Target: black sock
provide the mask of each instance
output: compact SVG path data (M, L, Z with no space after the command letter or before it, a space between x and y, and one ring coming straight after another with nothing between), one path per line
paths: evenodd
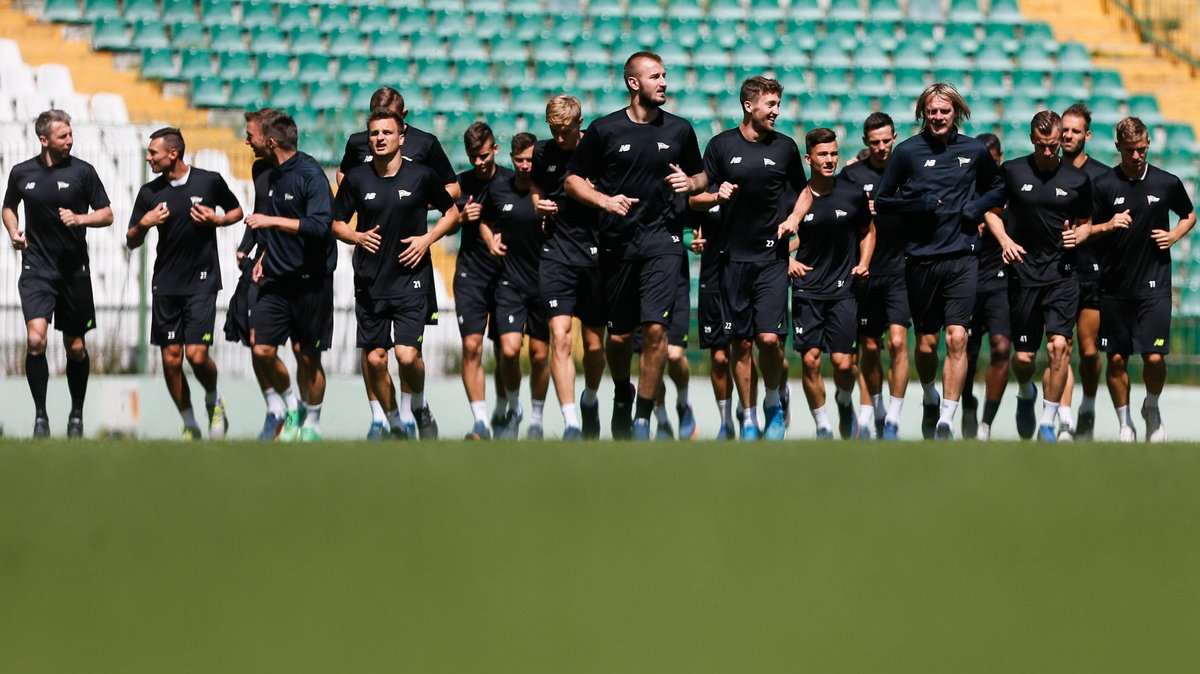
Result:
M1000 401L985 400L983 416L983 422L991 425L997 413L1001 403Z
M85 352L84 358L77 361L68 359L66 367L66 373L72 408L71 412L72 416L78 416L82 414L87 388L90 371L90 356Z
M614 380L614 399L619 402L632 402L632 394L631 381L628 377L620 380Z
M655 399L640 397L637 398L636 405L635 418L648 420L652 414L656 403Z
M44 353L36 356L27 354L25 361L26 375L35 406L35 416L41 418L47 416L46 406L47 392L49 374L47 358Z

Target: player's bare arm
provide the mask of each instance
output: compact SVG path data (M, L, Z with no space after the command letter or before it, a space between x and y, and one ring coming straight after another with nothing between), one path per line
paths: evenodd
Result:
M621 216L627 215L632 205L638 203L639 199L628 197L624 195L606 195L595 189L587 179L571 174L565 180L564 189L568 196L590 207L606 211Z
M876 235L874 224L872 220L865 229L860 232L861 238L859 242L859 263L851 269L851 275L866 279L869 275L870 261L873 255Z
M1176 227L1168 231L1156 229L1151 231L1151 236L1161 250L1165 250L1169 248L1186 235L1194 227L1196 220L1196 213L1194 210L1185 217L1180 220Z
M224 227L231 225L241 220L243 216L243 210L239 207L226 212L222 215L218 214L215 208L201 204L195 204L188 213L194 223L201 226Z
M1023 257L1026 253L1025 249L1013 241L1008 235L1000 215L1000 209L996 208L984 213L985 224L1002 248L1002 258L1005 263L1023 262Z
M490 253L493 257L500 258L506 254L507 247L502 242L502 236L493 229L490 223L484 222L480 222L480 237L487 245Z
M1110 220L1103 223L1093 224L1090 232L1092 236L1097 236L1109 233L1118 229L1127 229L1132 221L1132 217L1128 209L1115 214Z
M11 244L14 250L24 250L28 244L24 234L19 227L19 220L16 211L13 209L5 207L2 211L2 220L10 238Z
M812 207L813 199L811 190L807 185L798 195L792 211L786 219L780 223L777 234L777 238L784 238L794 236L798 231L800 223Z
M347 244L360 247L372 254L377 251L381 242L381 237L378 232L381 227L377 226L370 230L360 232L355 230L345 221L333 220L332 231L337 239Z
M110 226L114 220L113 211L109 205L100 209L84 214L78 214L63 208L59 208L59 216L64 225L71 227L89 227L96 228Z
M275 228L288 233L298 235L300 232L300 220L275 216L270 216L256 213L251 215L246 218L246 225L254 229L262 229Z
M1064 248L1073 248L1087 240L1091 236L1092 226L1090 218L1083 218L1076 221L1073 227L1069 220L1064 222L1063 242Z
M456 230L460 215L457 205L452 205L427 233L419 236L406 238L401 241L410 245L398 258L401 264L411 267L417 266L432 244Z

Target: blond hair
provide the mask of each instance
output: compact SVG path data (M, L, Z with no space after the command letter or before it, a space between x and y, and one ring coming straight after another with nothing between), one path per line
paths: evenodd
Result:
M954 110L953 126L961 129L964 121L970 118L970 109L964 98L952 84L945 82L937 82L927 87L918 98L915 107L915 120L927 127L926 108L930 100L934 97L941 97L947 99L951 104Z
M581 104L579 99L567 94L558 94L551 98L546 105L545 119L548 124L554 126L564 126L572 124L581 118Z

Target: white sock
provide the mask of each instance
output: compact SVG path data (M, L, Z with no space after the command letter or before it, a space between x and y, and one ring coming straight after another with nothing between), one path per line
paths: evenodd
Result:
M401 413L399 409L395 409L387 412L387 417L388 425L392 428L400 428L403 424Z
M285 410L283 398L272 388L268 388L263 391L263 394L267 407L269 413L281 418L285 415Z
M580 402L585 405L591 406L596 403L598 390L593 388L586 388L586 386L581 396Z
M860 405L860 409L858 421L861 426L870 426L874 423L876 409L871 405Z
M779 406L781 403L779 389L766 389L763 403L764 407L770 407Z
M506 410L515 412L520 409L519 394L519 389L514 390L510 390L506 392Z
M938 423L939 425L944 423L953 425L955 415L959 406L959 401L955 401L946 399L942 399L941 404L941 411Z
M898 425L900 418L904 402L904 397L889 396L889 403L886 418L886 422L894 423Z
M746 410L746 417L749 418L755 427L759 427L761 425L759 419L759 409L757 405Z
M719 413L721 421L727 428L732 427L731 404L731 400L727 399L725 400L718 400L717 403Z
M369 400L369 404L373 423L378 423L382 424L387 422L386 416L381 404L378 400Z
M1145 398L1144 406L1148 408L1157 408L1159 405L1159 394L1150 394L1148 393Z
M1118 420L1119 426L1132 426L1133 424L1129 406L1125 405L1126 406L1120 406L1116 408L1116 413Z
M474 419L476 423L482 423L487 426L489 422L487 411L486 401L476 401L470 403L470 405Z
M1072 429L1074 428L1074 423L1072 413L1072 409L1068 406L1060 406L1058 409L1058 418L1060 425Z
M654 414L656 419L659 424L669 425L670 421L667 409L662 405L656 405L654 409Z
M531 405L530 426L542 426L545 401L533 399L535 400L531 400Z
M398 406L399 414L402 423L415 422L415 418L412 411L412 393L401 393L401 404Z
M292 388L287 388L281 395L287 411L294 411L299 409L299 402L297 396Z
M562 413L564 420L564 426L568 428L579 428L580 426L577 415L577 407L575 403L569 403L562 406Z
M871 402L874 412L875 420L884 419L886 416L886 408L883 401L883 393L878 393L871 396Z
M320 430L320 417L322 405L305 403L305 408L306 414L302 427Z
M932 382L926 383L922 383L923 393L923 400L924 404L938 404L941 398L941 397L936 387L936 382Z
M835 402L840 406L849 405L852 403L852 389L845 389L837 388L835 394Z
M1024 400L1032 399L1036 397L1036 388L1032 380L1031 380L1018 384L1017 398Z
M206 405L210 406L214 406L219 398L219 392L215 389L211 391L206 391L205 397L205 401Z
M818 430L823 429L832 429L828 420L827 407L822 405L821 407L811 410L812 415Z
M411 400L410 407L413 412L425 408L426 404L425 397L422 390L422 392L413 392L411 395Z
M1043 410L1040 425L1049 425L1053 426L1060 409L1060 402L1043 401Z
M677 388L677 398L676 405L680 407L688 406L688 386L686 385Z
M1095 409L1095 397L1084 395L1082 398L1079 408L1080 415L1081 414L1089 412L1094 413Z
M184 425L187 429L194 429L198 430L198 425L192 408L189 408L180 412Z

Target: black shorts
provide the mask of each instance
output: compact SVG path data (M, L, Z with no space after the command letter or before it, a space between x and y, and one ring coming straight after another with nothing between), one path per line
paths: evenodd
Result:
M473 270L458 268L455 274L453 285L454 298L460 335L464 337L468 335L487 333L488 337L494 340L496 335L494 323L495 309L495 296L499 273L483 276ZM488 331L489 324L493 325Z
M920 260L909 258L906 262L905 278L915 333L920 334L939 334L945 326L958 325L968 329L974 306L978 277L978 259L972 255L963 255L944 259Z
M163 346L177 344L192 345L199 344L212 345L216 316L216 293L191 295L154 295L152 302L152 318L150 336L151 344Z
M1102 297L1100 312L1099 349L1108 353L1122 355L1154 353L1166 354L1170 352L1171 297L1167 295L1146 297L1128 298Z
M1079 281L1079 310L1080 312L1086 309L1093 310L1100 310L1100 296L1099 279L1081 279Z
M397 297L376 299L360 289L356 294L355 312L357 325L356 332L356 346L361 349L386 349L395 346L406 346L421 349L424 329L427 322L429 293L416 293Z
M578 316L583 325L599 329L605 326L604 293L599 268L595 266L575 266L542 257L539 269L539 286L540 298L548 319L558 316Z
M790 285L787 275L788 261L784 259L765 262L743 262L731 261L725 265L722 282L727 320L730 324L731 336L735 338L752 338L759 334L787 335L787 307Z
M333 285L332 274L322 278L298 280L268 280L261 285L258 300L252 310L250 325L255 334L255 343L261 345L281 346L290 339L304 353L316 353L330 348L333 331Z
M681 270L677 281L675 301L668 325L668 345L686 348L689 335L691 312L690 289L690 277L687 256L682 256L681 261Z
M68 335L77 336L95 328L95 308L90 275L79 275L57 279L22 273L18 282L18 289L25 322L40 318L52 321L55 329Z
M1035 352L1040 348L1043 333L1047 335L1059 335L1071 339L1075 327L1079 302L1079 285L1074 277L1064 279L1052 285L1024 288L1014 281L1010 286L1010 298L1012 330L1011 335L1015 350L1025 352Z
M548 319L539 293L533 288L519 288L502 281L498 286L496 292L496 332L501 335L514 332L527 334L534 340L549 341Z
M437 325L439 320L439 315L437 294L435 284L430 281L426 297L426 312L425 325Z
M827 353L844 353L851 354L856 351L856 329L857 307L853 296L837 299L816 299L792 294L792 338L794 351L802 353L815 348Z
M1013 333L1011 328L1012 312L1010 308L1010 288L1006 285L982 289L977 292L975 302L970 321L968 337L968 350L974 352L981 348L984 334L1003 337L1011 339Z
M656 323L669 326L679 292L680 255L668 254L639 260L623 260L603 259L601 272L605 282L608 301L606 321L611 334L624 335L632 334L636 326L646 323Z
M858 312L858 332L860 336L878 337L888 330L890 325L900 325L908 329L911 316L905 279L902 273L877 276L873 275L857 283L855 288Z
M230 298L224 325L224 332L226 341L233 342L239 342L248 347L252 345L250 326L250 318L251 310L257 300L259 289L258 284L251 281L247 275L243 275L239 280Z

